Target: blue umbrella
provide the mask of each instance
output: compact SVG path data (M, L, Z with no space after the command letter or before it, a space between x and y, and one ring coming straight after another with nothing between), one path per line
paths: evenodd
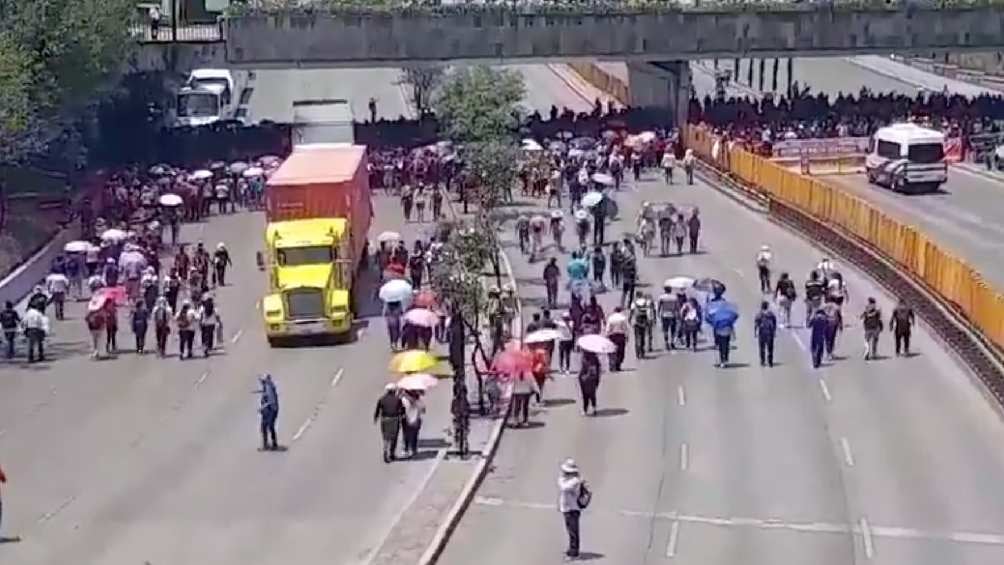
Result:
M696 289L703 292L715 294L719 296L725 292L726 288L723 282L713 278L703 278L696 280L693 286Z
M735 305L724 300L714 300L707 303L705 318L707 322L715 328L719 328L733 325L739 317L738 311Z
M571 279L583 279L587 276L589 268L588 262L580 258L578 259L574 259L569 262L567 266L567 271Z

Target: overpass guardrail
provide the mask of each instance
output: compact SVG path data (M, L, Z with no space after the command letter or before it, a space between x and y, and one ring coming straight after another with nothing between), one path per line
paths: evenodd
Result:
M941 247L916 227L903 224L868 203L821 180L800 174L720 139L703 126L690 126L685 133L685 144L714 168L767 199L771 215L813 236L814 240L833 247L867 270L881 282L909 301L945 342L953 347L984 383L999 403L1004 404L1004 374L1001 370L1001 360L1004 356L1004 296L989 284L977 270ZM977 335L975 340L952 321L948 312L961 319ZM940 300L949 310L942 310L917 287ZM866 249L889 264L880 265L866 257Z

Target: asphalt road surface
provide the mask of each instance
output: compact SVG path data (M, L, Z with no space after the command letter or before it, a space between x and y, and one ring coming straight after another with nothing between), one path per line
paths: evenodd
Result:
M776 270L790 271L799 284L824 253L703 184L668 187L650 175L634 190L617 195L625 220L608 227L608 235L630 231L641 200L699 207L705 222L699 255L641 258L640 271L645 291L658 292L664 279L677 275L719 277L742 312L731 369L716 369L716 354L705 340L697 352L666 352L660 344L652 358L639 361L629 352L625 373L605 373L599 391L599 416L582 416L576 379L558 375L546 386L547 405L534 411L531 428L508 429L492 471L448 546L441 564L558 563L566 546L561 518L555 509L558 466L565 457L575 457L594 493L593 506L584 513L582 551L594 563L774 564L779 563L998 564L1004 556L1004 496L995 485L1004 468L1004 429L998 412L971 377L924 327L914 333L916 357L893 358L888 333L882 336L880 361L864 362L862 329L857 318L868 296L876 296L887 317L894 300L855 269L843 267L852 297L845 309L848 325L838 341L838 359L814 371L805 350L810 338L802 327L779 332L775 368L759 367L751 322L760 301L753 258L762 243L772 245ZM516 249L511 253L523 296L540 305L542 260L530 266ZM608 293L600 300L608 314L619 294ZM797 320L804 313L800 302L794 309Z
M366 563L436 466L435 447L427 447L418 460L385 465L380 458L380 438L371 420L374 403L391 376L385 370L390 354L378 310L369 305L358 342L341 346L270 349L266 344L257 304L264 290L264 275L254 266L264 220L260 214L242 213L184 227L184 241L226 242L235 261L230 285L217 291L225 329L223 348L208 359L180 360L122 352L116 359L90 361L81 303L70 306L66 323L54 322L55 334L48 351L51 362L33 365L0 361L0 458L9 481L5 486L3 536L23 536L21 543L0 544L0 562L21 565L81 563L124 564L185 564ZM283 452L258 452L257 375L269 371L278 383L281 405L278 427ZM431 390L423 439L427 446L443 446L448 416L449 385ZM373 232L400 227L400 211L392 202L380 198ZM118 339L121 349L131 348L132 334L124 326ZM430 226L411 224L402 229L406 237Z

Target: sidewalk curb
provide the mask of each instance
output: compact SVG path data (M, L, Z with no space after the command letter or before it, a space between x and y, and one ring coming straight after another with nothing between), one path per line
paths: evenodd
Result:
M481 452L481 460L443 522L439 527L429 545L419 560L418 565L432 565L436 563L445 549L452 535L474 498L477 491L489 472L494 456L498 449L508 417L508 410L504 415L497 420L486 444ZM507 275L516 293L517 319L519 323L519 332L522 336L522 306L517 284L508 255L501 247L499 253ZM460 217L448 198L448 206L455 219Z

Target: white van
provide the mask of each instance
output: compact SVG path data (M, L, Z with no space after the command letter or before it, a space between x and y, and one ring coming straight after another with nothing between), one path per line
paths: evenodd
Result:
M948 164L945 159L944 148L944 136L941 132L921 127L911 123L899 123L879 129L871 139L865 165L869 183L884 185L898 192L912 193L935 192L939 186L947 181Z
M177 113L176 126L194 126L207 125L220 120L236 118L243 87L239 70L236 75L228 69L193 69L184 86L177 94L176 109Z

